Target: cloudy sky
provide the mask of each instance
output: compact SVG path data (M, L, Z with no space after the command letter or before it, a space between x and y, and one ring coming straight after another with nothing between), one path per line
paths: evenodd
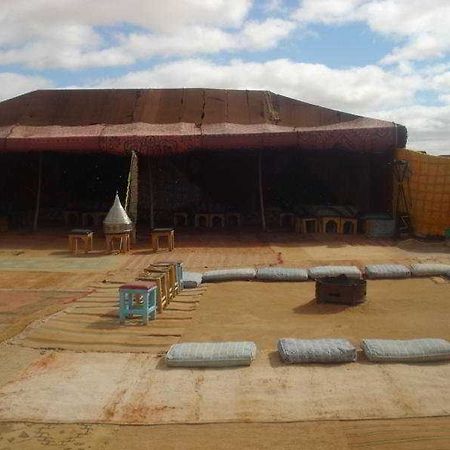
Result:
M0 0L0 101L34 89L74 87L207 87L265 89L316 104L406 124L409 131L409 147L437 154L450 154L450 0L127 0Z

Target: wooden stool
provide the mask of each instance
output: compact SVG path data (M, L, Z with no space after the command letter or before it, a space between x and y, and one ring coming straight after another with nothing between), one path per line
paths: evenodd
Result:
M169 302L168 288L168 275L164 272L157 272L145 270L143 274L137 280L147 281L151 281L157 284L157 302L158 312L162 312L163 308L165 308Z
M173 217L174 222L174 226L176 227L180 226L184 226L184 227L188 226L188 213L183 213L179 212L181 213L174 213L174 219Z
M169 299L172 300L179 291L177 279L176 268L176 264L174 263L157 262L150 265L147 269L158 272L159 271L165 271L168 275Z
M153 321L156 317L156 305L157 285L153 282L135 282L120 286L119 291L119 319L120 323L124 323L126 318L130 318L134 315L141 315L144 325L148 324L149 316Z
M341 233L341 222L339 217L327 216L329 217L322 217L321 220L321 233Z
M174 247L174 228L156 228L150 231L151 246L154 252L157 252L160 248L160 238L164 238L167 239L167 247L169 251L173 251Z
M199 227L209 227L210 225L210 215L205 213L196 213L194 217L194 226L198 228Z
M232 227L240 227L241 225L241 214L239 213L226 213L225 217L226 219L226 225Z
M340 220L341 233L344 234L357 234L358 223L358 219L357 218L353 218L341 217Z
M183 262L178 260L176 261L169 260L165 261L162 261L155 264L162 264L173 265L175 268L175 281L176 279L175 287L177 295L182 289L183 291Z
M114 246L114 241L119 241L119 250L121 253L125 253L129 252L131 248L130 243L130 232L124 232L120 233L105 233L106 245L107 251L113 252L115 251Z
M302 218L302 232L305 233L317 233L318 231L318 222L317 218Z
M282 228L286 226L291 228L294 227L295 223L295 215L292 213L280 213L279 220L279 226ZM285 225L286 223L287 221L287 225Z
M78 242L79 240L83 243L84 247L84 253L88 253L88 251L93 251L93 231L86 229L75 229L71 230L68 236L69 246L69 251L75 254L79 253L78 252Z
M211 228L215 228L216 226L216 224L221 228L225 227L225 214L217 213L211 213L209 216L209 225Z

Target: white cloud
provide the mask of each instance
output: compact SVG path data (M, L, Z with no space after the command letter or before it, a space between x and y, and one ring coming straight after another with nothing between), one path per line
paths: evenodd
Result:
M90 67L107 67L133 64L139 60L156 56L173 57L241 50L245 51L269 49L277 46L296 26L292 21L269 17L260 21L245 21L251 4L252 0L167 0L163 2L156 0L118 0L114 2L99 0L92 2L85 0L20 0L16 1L2 0L10 5L0 13L0 60L3 65L19 64L36 69L55 68L78 69ZM113 26L108 29L101 26Z
M342 23L358 19L358 7L362 4L364 0L303 0L300 7L296 12L295 17L300 21L306 23L316 22L328 24L333 23Z
M428 153L435 154L445 154L450 155L450 95L447 100L447 104L442 106L434 106L414 105L394 109L387 111L377 111L378 116L383 119L395 121L407 125L408 129L408 148L419 150L424 150Z
M8 72L0 72L0 101L11 98L29 91L37 89L44 89L53 87L52 82L42 77L36 76L26 76L21 74Z
M243 28L240 39L242 43L243 48L250 47L254 49L269 49L277 46L279 42L284 39L294 30L295 26L294 22L272 18L261 22L253 21L247 22Z
M296 19L305 24L311 23L340 24L358 21L366 23L374 31L399 41L399 45L394 48L390 54L383 58L382 63L394 63L411 60L422 60L432 58L441 57L450 51L450 2L446 0L429 0L425 2L421 0L303 0L295 14Z
M362 113L386 106L396 106L400 104L413 104L414 95L420 87L420 78L412 74L402 76L375 66L357 67L349 69L333 69L321 64L312 64L298 63L285 59L273 60L261 63L247 62L236 60L224 65L215 64L207 60L190 59L158 65L149 70L132 72L122 77L102 80L99 85L106 87L204 87L255 89L268 89L278 93L335 108L339 108Z
M274 46L293 29L292 22L275 19L260 23L244 22L252 4L251 0L160 0L98 0L94 2L86 0L3 0L0 15L0 60L2 65L20 64L33 68L70 68L100 67L131 64L142 58L158 55L168 56L189 55L239 49L262 49ZM268 37L261 33L262 28L266 30Z
M2 0L2 11L0 15L0 20L4 28L0 36L10 35L10 39L18 39L17 31L22 31L28 35L33 34L38 37L39 32L34 32L33 23L38 23L51 29L55 23L60 24L84 24L90 26L107 26L127 23L154 30L164 32L176 30L181 27L193 25L227 27L239 27L245 19L252 4L252 0L113 0L17 0ZM32 30L27 32L29 25Z

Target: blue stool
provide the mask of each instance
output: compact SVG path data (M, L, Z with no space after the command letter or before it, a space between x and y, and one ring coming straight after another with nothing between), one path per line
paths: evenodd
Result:
M126 318L130 318L135 315L142 316L143 323L144 325L148 324L149 316L153 321L156 317L157 299L157 285L153 282L135 282L120 286L119 291L119 317L120 323L124 323Z
M162 264L170 264L175 266L176 278L176 283L177 293L182 290L183 290L183 262L178 260L166 260L168 261L163 261L159 263Z

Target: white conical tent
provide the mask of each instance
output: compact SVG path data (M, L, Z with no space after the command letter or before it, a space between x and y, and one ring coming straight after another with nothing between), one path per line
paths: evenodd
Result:
M105 233L117 233L131 231L132 229L132 221L128 216L119 199L118 194L116 194L114 202L106 217L103 222L104 228Z

